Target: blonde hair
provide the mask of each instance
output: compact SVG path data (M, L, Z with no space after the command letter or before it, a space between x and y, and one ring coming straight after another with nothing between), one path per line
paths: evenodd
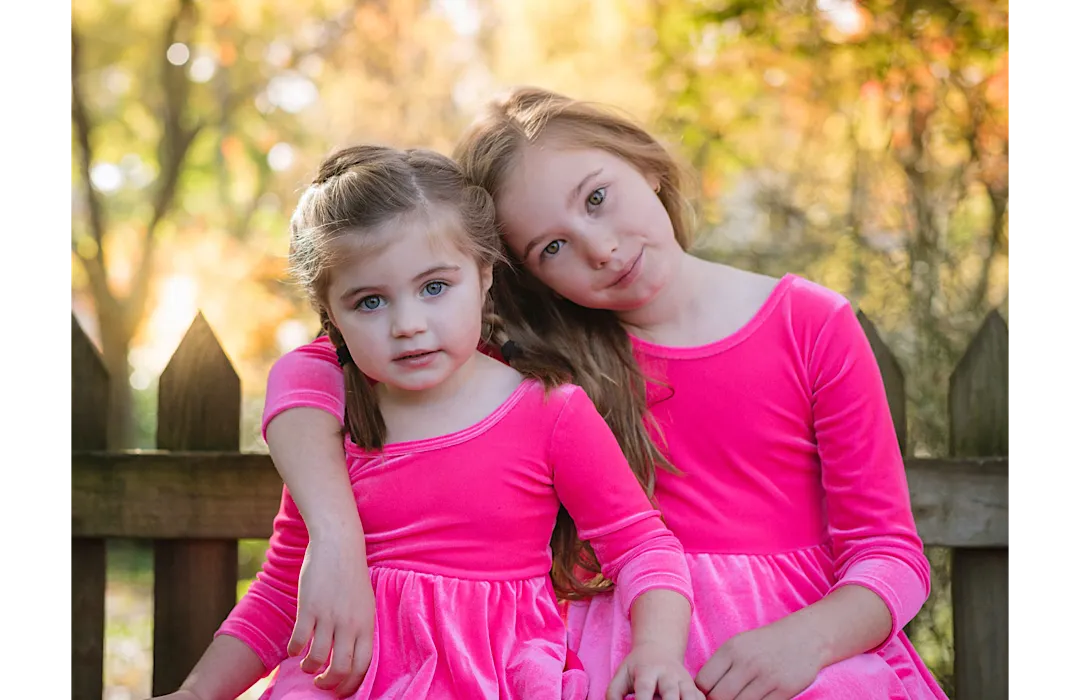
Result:
M495 278L504 278L503 248L495 223L495 205L487 191L467 181L459 165L450 158L424 149L402 150L379 146L363 145L340 150L323 161L316 176L301 197L290 223L291 234L289 259L292 276L303 286L321 318L324 330L340 354L348 351L341 333L328 314L327 292L333 270L340 260L340 239L344 236L358 236L394 218L415 213L430 213L433 208L444 207L458 214L463 234L459 243L480 265L493 265ZM373 386L352 361L343 363L346 392L345 426L352 440L363 449L379 450L385 445L386 429ZM553 584L558 595L575 598L601 590L604 586L580 581L574 570L584 554L574 523L564 508L560 508L551 539ZM532 352L520 351L512 353L507 362L523 376L541 381L549 389L569 381L571 369L559 359ZM509 338L496 305L489 299L483 313L483 341L500 345Z
M657 427L647 407L647 381L633 354L629 337L612 310L584 308L559 297L519 264L510 263L495 278L492 293L505 329L529 355L543 356L569 371L573 381L585 390L614 433L644 491L652 498L657 467L678 473L649 434L648 426ZM570 147L600 149L624 159L645 176L654 177L659 185L658 195L671 220L676 240L685 251L691 245L692 210L683 193L687 172L664 147L639 125L608 107L577 100L539 88L521 87L491 101L462 137L454 153L470 182L485 188L497 201L512 169L517 166L524 148L545 138ZM579 565L596 576L590 585L594 588L605 586L599 577L600 568L591 549L583 546Z

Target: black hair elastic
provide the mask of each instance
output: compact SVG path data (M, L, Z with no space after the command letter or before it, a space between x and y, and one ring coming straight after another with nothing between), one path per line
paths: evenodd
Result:
M345 345L341 345L336 348L337 359L340 366L343 367L348 364L353 362L348 347Z
M521 357L523 353L521 348L512 340L508 340L501 346L500 351L503 359L509 362L518 357Z

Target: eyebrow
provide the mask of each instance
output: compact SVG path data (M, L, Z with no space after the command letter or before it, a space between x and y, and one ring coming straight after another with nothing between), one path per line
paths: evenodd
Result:
M585 175L582 179L569 194L566 201L566 205L568 209L573 207L574 201L580 197L582 191L587 183L602 172L602 167ZM546 232L531 239L525 247L522 257L523 260L528 258L533 248L540 244L545 239L551 235Z
M436 265L416 275L411 281L414 283L425 277L442 272L456 272L461 270L460 266L447 263ZM361 286L348 289L339 297L344 301L362 293L368 293L382 291L382 286Z

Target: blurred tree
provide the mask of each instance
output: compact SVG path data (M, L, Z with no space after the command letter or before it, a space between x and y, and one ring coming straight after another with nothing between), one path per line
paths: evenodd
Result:
M274 129L295 128L290 101L304 100L315 89L310 83L288 82L292 67L330 45L342 26L336 19L327 21L324 41L294 52L285 44L278 53L291 52L286 60L275 60L243 40L252 38L239 21L239 5L223 1L197 5L191 0L149 5L80 1L73 6L72 45L72 114L76 165L72 249L93 302L103 356L113 380L109 431L111 446L133 445L129 350L152 302L159 246L192 228L204 228L208 217L235 238L244 239L266 188L266 179L273 162ZM281 117L257 128L259 100L281 102ZM139 38L149 34L160 38L148 42ZM287 13L276 22L290 22Z
M800 272L845 293L872 318L906 370L909 405L909 452L944 455L947 446L946 393L949 375L988 310L1007 303L1008 217L1008 12L1004 0L859 1L851 0L782 0L774 3L732 2L652 2L653 23L658 28L653 83L668 91L653 118L660 131L675 135L701 181L702 254L768 273ZM917 646L947 688L951 685L951 612L948 605L948 552L932 551L935 574L932 598L912 627Z
M444 17L419 0L315 0L302 3L243 0L181 0L155 4L75 0L72 31L73 211L73 289L90 301L75 308L92 311L91 333L97 336L113 381L109 444L115 447L144 446L152 430L144 411L133 411L133 386L150 387L198 305L237 359L243 382L260 394L267 363L281 351L281 325L302 313L303 300L298 291L283 285L288 211L305 174L334 146L359 140L448 148L462 123L451 94L462 62L448 55L455 34ZM140 408L152 406L153 394L137 394ZM167 334L173 346L145 349Z
M652 3L658 39L654 83L671 91L653 118L661 131L681 137L682 150L702 180L703 253L769 272L802 271L848 295L874 318L909 371L913 450L941 454L946 444L943 390L947 377L986 311L1006 301L1008 237L1007 3L999 0L936 0L932 2L829 1L733 2Z
M119 175L115 169L99 169L96 186L94 182L96 126L91 117L82 80L85 60L83 44L74 24L72 30L72 111L78 160L87 216L83 227L89 231L73 232L73 248L87 275L98 315L103 353L106 365L114 378L111 405L114 409L110 426L110 445L127 446L129 439L125 418L130 415L130 387L127 381L127 354L131 338L145 311L153 259L155 235L160 224L172 207L181 168L192 142L204 125L183 114L189 85L180 68L166 59L166 50L190 34L195 12L191 0L181 0L165 27L160 56L161 83L163 98L159 106L160 138L157 156L159 173L155 181L150 213L144 227L141 259L126 297L119 297L110 285L107 275L105 244L110 225L101 191L116 188L113 182Z

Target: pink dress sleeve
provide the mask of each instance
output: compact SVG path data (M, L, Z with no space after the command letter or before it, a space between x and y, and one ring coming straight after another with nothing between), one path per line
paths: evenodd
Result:
M837 571L835 588L852 584L863 585L883 599L892 615L892 628L888 637L875 651L890 641L915 615L929 596L930 570L912 514L905 472L880 372L866 336L849 304L845 303L826 320L814 346L809 361L815 431L817 436L829 529Z
M328 337L322 336L312 342L286 353L275 362L269 373L262 423L262 435L265 441L266 428L274 417L290 408L303 407L321 409L335 416L339 423L344 425L345 399L344 376L337 359L336 351ZM478 348L482 352L502 362L498 349L483 344Z
M275 362L269 373L262 423L262 434L265 441L266 428L272 419L285 410L298 407L310 407L330 412L343 426L345 409L345 392L343 372L337 360L336 352L328 337L323 336L308 344L288 352Z
M277 667L287 656L287 646L293 630L297 613L298 580L309 538L308 532L295 503L289 494L287 488L283 488L281 506L275 519L265 563L248 590L233 609L215 634L235 637L253 650L263 663L267 672Z
M634 476L612 432L582 389L573 386L555 424L550 444L549 461L557 494L577 526L580 538L591 542L604 575L616 583L615 594L627 616L635 599L645 591L661 588L677 592L694 604L689 572L681 544L662 522L659 511L653 508Z

